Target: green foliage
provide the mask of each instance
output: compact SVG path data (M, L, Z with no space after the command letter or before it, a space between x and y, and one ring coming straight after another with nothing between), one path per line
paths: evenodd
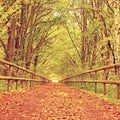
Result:
M0 11L0 25L3 26L0 30L0 37L1 41L0 48L2 55L0 56L6 56L7 45L8 43L8 39L10 36L8 33L8 27L11 27L11 22L13 18L16 18L16 29L15 33L16 35L16 39L15 44L18 40L18 46L14 48L15 53L14 62L20 65L25 66L26 62L27 50L31 32L30 34L31 25L30 21L33 15L33 20L32 40L30 48L30 67L33 71L35 68L37 72L47 76L52 76L51 74L60 76L61 78L74 75L80 73L84 67L84 70L89 69L95 68L107 64L102 61L108 61L113 62L113 58L112 53L116 54L115 37L116 32L114 16L114 12L111 12L116 10L115 6L112 5L112 0L109 1L109 6L103 2L95 1L97 2L92 4L90 1L85 0L85 1L74 0L68 1L70 0L26 0L22 1L18 0L14 1L12 0L5 3L1 0ZM34 61L37 54L39 59L38 58L37 66L34 65ZM34 12L32 16L31 10L33 6ZM108 45L108 41L110 42L111 48ZM109 52L109 57L105 56ZM21 38L22 42L23 46L21 44ZM111 11L110 6L112 9ZM110 60L107 59L110 58Z
M120 104L120 100L116 99L116 91L115 93L116 89L116 85L107 85L107 94L105 95L103 95L103 85L102 84L98 84L97 87L97 93L98 95L96 96L99 96L100 100L103 100L118 104ZM75 83L71 83L73 84L69 84L70 86L74 88L81 89L84 91L89 92L87 93L94 94L95 96L94 89L94 84L91 83L90 87L90 91L86 91L89 89L83 85L85 84L83 82L82 87L80 83L79 85ZM86 85L87 87L87 84Z

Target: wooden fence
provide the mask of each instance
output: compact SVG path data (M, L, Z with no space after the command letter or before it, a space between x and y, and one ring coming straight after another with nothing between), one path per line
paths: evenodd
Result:
M9 91L10 91L12 85L14 84L16 90L17 88L18 90L18 87L24 88L25 87L30 87L34 85L43 84L51 82L51 81L46 78L36 74L37 73L35 73L24 68L9 62L4 60L0 60L0 82L2 85L2 82L7 83L5 84L6 86L6 90Z
M114 85L116 85L116 95L117 99L120 99L120 64L115 64L107 66L106 66L96 69L87 71L71 77L69 77L60 81L62 83L68 84L73 83L75 83L82 86L84 83L85 88L86 86L88 90L92 89L90 87L91 84L94 84L94 90L96 94L97 92L98 84L103 84L103 94L106 95L107 93L107 84Z

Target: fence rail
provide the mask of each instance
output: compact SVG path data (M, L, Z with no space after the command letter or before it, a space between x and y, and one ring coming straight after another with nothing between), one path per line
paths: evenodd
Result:
M69 77L60 81L62 83L68 84L71 83L75 83L79 85L79 83L80 83L82 87L83 82L85 87L87 82L87 86L89 91L90 89L90 84L93 83L94 85L94 89L95 93L97 93L97 89L98 83L103 84L103 94L106 95L107 93L107 84L114 85L116 85L116 95L117 99L120 99L120 64L112 64L114 65L105 66L100 68L87 71L71 77Z
M6 85L7 91L10 91L10 89L13 83L15 85L15 89L18 89L18 86L21 86L21 88L26 87L30 86L28 87L30 87L37 84L42 84L51 82L50 80L35 73L24 68L9 62L4 60L0 60L0 82L2 85L2 82L6 82Z

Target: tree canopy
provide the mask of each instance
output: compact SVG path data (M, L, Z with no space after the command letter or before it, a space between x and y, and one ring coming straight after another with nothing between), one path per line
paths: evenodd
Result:
M0 58L13 62L21 66L23 66L45 76L49 77L49 78L57 76L59 79L74 75L86 70L95 68L110 64L114 64L120 62L120 4L119 0L0 0L0 54L1 52Z

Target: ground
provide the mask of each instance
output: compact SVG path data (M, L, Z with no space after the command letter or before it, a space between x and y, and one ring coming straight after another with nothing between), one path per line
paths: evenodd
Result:
M97 95L91 94L87 92L68 87L68 86L57 83L51 83L43 85L42 85L30 88L16 92L5 93L0 95L0 120L120 120L120 105L118 105L111 103L99 98Z

